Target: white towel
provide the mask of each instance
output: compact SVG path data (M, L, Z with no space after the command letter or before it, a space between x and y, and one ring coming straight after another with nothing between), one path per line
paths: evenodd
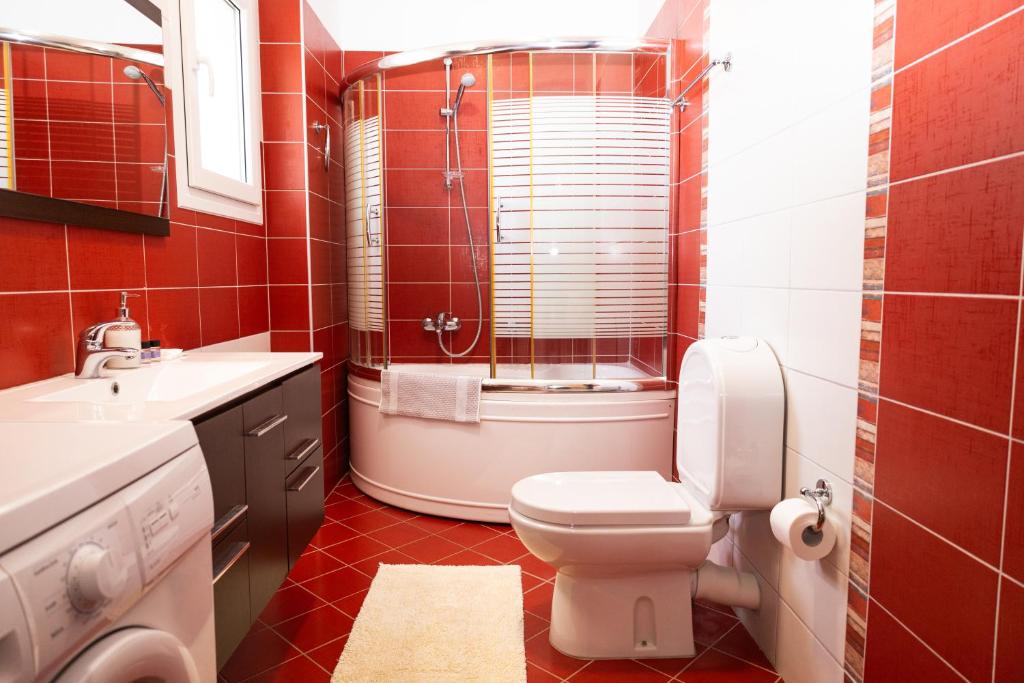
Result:
M459 422L480 423L480 403L482 379L478 377L428 374L381 370L381 398L379 409L380 413Z

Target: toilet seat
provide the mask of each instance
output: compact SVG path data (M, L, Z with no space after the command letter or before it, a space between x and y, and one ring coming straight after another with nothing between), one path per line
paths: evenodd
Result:
M514 484L511 494L511 508L522 516L552 524L575 526L682 526L690 523L692 511L679 484L668 482L654 471L591 471L547 473L528 477Z

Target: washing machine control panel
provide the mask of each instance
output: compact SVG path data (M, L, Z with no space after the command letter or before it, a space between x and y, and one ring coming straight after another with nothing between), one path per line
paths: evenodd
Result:
M196 542L208 537L213 519L212 493L202 453L196 446L141 479L0 557L0 569L8 573L16 586L29 623L35 645L36 673L50 670L127 611L156 579Z

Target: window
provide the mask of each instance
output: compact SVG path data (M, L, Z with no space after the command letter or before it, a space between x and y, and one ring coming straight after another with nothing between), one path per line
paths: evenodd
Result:
M184 207L253 222L262 221L262 184L259 157L259 142L262 137L260 107L257 13L256 0L171 0L165 12L165 44L167 52L167 78L173 92L177 187L179 204Z

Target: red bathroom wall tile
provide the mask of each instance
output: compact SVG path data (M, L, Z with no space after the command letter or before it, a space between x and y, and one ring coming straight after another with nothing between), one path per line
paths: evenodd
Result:
M119 291L72 291L71 296L72 331L76 335L86 328L97 323L113 320L117 318L120 298ZM135 296L128 299L129 316L139 324L143 340L149 338L148 302L145 290L126 290Z
M425 317L434 315L440 311L447 311L450 307L450 285L446 282L408 284L391 281L388 286L388 320L420 320Z
M310 282L313 284L329 284L331 281L331 252L333 245L327 242L320 240L309 240L310 264Z
M45 58L46 64L46 78L53 80L95 82L110 83L112 79L112 58L90 55L57 49L47 49Z
M1008 486L1004 544L1003 571L1019 581L1024 581L1024 445L1014 442L1012 451Z
M288 141L300 143L303 139L303 96L296 94L277 94L270 93L262 95L263 137L264 141L281 142Z
M271 331L271 350L274 352L307 352L311 350L310 337L309 332Z
M488 233L490 229L489 220L489 210L485 207L472 207L468 209L470 225L472 229L473 241L476 246L486 246L488 242ZM449 244L454 245L469 245L466 227L466 220L460 204L456 198L453 202L451 213L451 221L449 231Z
M388 263L389 281L394 283L449 282L449 261L448 248L443 246L389 246L387 255Z
M268 237L303 237L306 233L306 199L305 192L298 190L287 190L285 191L269 191L264 193L265 203L266 225Z
M885 256L885 286L892 291L966 293L1017 294L1020 286L1021 242L1024 229L1024 159L1017 158L892 186L889 192L888 219Z
M949 297L907 296L886 294L883 322L880 392L883 396L1000 432L1008 432L1017 307L1016 301Z
M1024 82L1024 46L1018 38L1024 30L1024 13L1019 13L896 75L894 83L890 178L897 180L1010 153L1024 148L1024 98L1006 96L1008 92L1021 87ZM970 126L970 135L963 135L964 126Z
M20 119L15 119L13 123L14 127L14 134L17 144L15 151L16 159L50 159L49 144L49 129L48 122L44 120Z
M330 211L330 200L326 198L310 193L309 192L308 197L309 223L309 235L312 239L327 240L331 240Z
M259 33L261 42L296 43L300 42L300 20L301 0L276 0L272 2L261 2L259 6Z
M632 93L633 85L633 56L629 54L597 54L595 60L596 72L596 82L595 87L597 92L602 94L615 93Z
M201 321L201 333L203 346L239 338L239 316L237 287L204 287L199 290Z
M387 91L398 90L431 90L443 92L445 87L444 72L443 67L439 61L425 63L404 68L392 73L385 73L384 78L384 86Z
M307 97L313 101L320 110L324 110L326 106L327 95L326 88L326 74L321 64L313 53L307 48L304 52L303 56L305 63L305 74L304 91Z
M73 341L71 337L69 295L65 293L0 295L0 320L5 321L0 327L0 389L43 379L74 370Z
M317 329L313 331L313 351L323 353L324 356L321 362L323 367L333 367L335 364L334 354L333 331L331 325ZM329 406L333 405L330 400L331 394L328 394L328 401L320 401L324 410L329 410ZM331 424L332 432L335 423L332 415L331 418ZM330 377L322 378L322 388L324 379L330 381Z
M889 683L895 681L902 683L960 683L963 679L930 651L907 630L881 609L872 606L869 613L870 627L866 647L863 683Z
M443 169L445 162L445 141L443 132L439 131L403 130L386 130L385 135L386 168L393 169L411 168L416 169Z
M303 93L302 72L302 66L303 52L301 46L296 44L264 44L260 45L261 86L264 93Z
M52 192L49 161L44 161L17 159L15 164L18 190L22 192L51 196Z
M691 230L680 234L676 238L676 260L677 268L675 274L675 284L700 284L700 230Z
M76 227L68 230L68 251L70 266L70 289L94 289L139 288L145 285L143 235Z
M232 233L222 232L218 230L197 229L198 255L198 269L199 283L201 287L216 286L237 286L237 280L235 244L236 236Z
M1019 647L1024 640L1024 587L1003 578L1001 587L997 647L994 681L1024 681L1024 654Z
M474 268L480 281L487 280L489 259L487 245L478 245L473 252L468 246L451 246L450 251L451 266L450 277L451 282L469 283L474 281Z
M15 79L12 84L13 104L12 108L14 117L18 119L31 119L44 120L48 119L47 104L47 91L45 81Z
M312 325L314 330L320 330L332 326L333 320L331 301L331 287L328 285L311 285L311 296L313 320Z
M157 206L160 199L163 181L162 172L154 170L151 165L135 163L116 163L115 167L116 187L118 203L118 208L156 215ZM132 205L138 208L131 209Z
M700 288L696 285L683 285L676 287L676 317L677 325L674 331L694 339L698 338L698 324Z
M574 94L580 95L595 94L595 70L594 66L596 53L573 53L573 90ZM506 64L505 69L505 78L508 79L508 67Z
M405 357L405 362L421 362L448 361L447 357L442 353L438 347L435 333L423 331L420 321L407 321L391 320L388 324L390 335L390 346L392 358L397 362L399 358Z
M394 90L388 88L384 95L384 104L387 112L386 125L388 130L444 130L445 119L439 115L439 108L444 106L444 93ZM467 103L468 91L464 96L463 103ZM461 126L463 112L460 107L460 124Z
M300 285L270 285L270 309L271 329L277 331L300 331L309 329L309 296L308 287Z
M569 53L541 53L532 54L532 84L534 93L553 92L572 94L574 86L573 69L573 55Z
M153 95L145 84L130 83L128 84L115 84L112 89L113 105L113 118L115 122L122 123L163 124L167 121L167 126L171 125L170 118L166 116L167 111L171 111L170 90L163 90L168 98L166 110Z
M46 75L45 70L45 57L44 48L35 46L20 44L11 42L11 71L15 78L34 79L44 79Z
M268 143L263 145L265 184L266 190L305 190L305 172L306 162L304 145L300 143Z
M114 149L115 159L119 162L128 162L154 164L162 163L164 152L164 128L158 125L142 124L129 124L119 123L114 125Z
M112 118L112 87L110 83L89 83L56 81L48 80L46 84L48 107L48 116L51 121L109 122Z
M61 160L94 161L114 161L114 128L111 122L99 123L86 123L51 121L49 125L50 158Z
M52 161L50 165L53 197L80 200L98 200L112 202L117 200L115 177L115 165L110 163L93 163L73 161Z
M997 584L997 574L979 562L882 505L875 504L873 515L871 555L871 596L927 643L947 661L971 680L981 680L991 675ZM950 596L963 595L964 587L969 587L970 598L958 601L956 610L949 609ZM869 652L874 636L873 632L868 639ZM878 612L872 609L869 620Z
M487 169L488 150L487 133L483 131L460 131L459 142L459 147L463 169ZM453 135L450 141L450 156L453 167L457 169L455 139Z
M323 150L320 142L314 140L315 144L308 144L306 147L306 154L307 174L308 184L307 189L309 193L318 195L322 197L326 197L330 194L329 185L329 173L323 168L324 160Z
M172 222L169 236L161 237L148 235L144 237L147 287L198 287L198 262L196 228Z
M437 171L403 170L394 170L386 169L385 174L386 202L388 207L448 207L448 192L444 189L441 176Z
M267 241L268 263L268 283L273 284L304 284L308 283L307 252L307 244L305 239L272 239Z
M0 291L59 290L67 289L67 251L65 243L65 227L61 225L0 217Z
M679 79L695 69L705 53L704 36L704 14L707 0L701 0L685 10L685 14L679 18L679 23L675 36L681 43L681 49L676 52L672 75L673 79Z
M671 230L677 232L685 232L698 229L701 223L701 211L702 199L701 194L702 176L696 175L681 183L677 188L677 195L678 217L675 225Z
M163 348L182 348L187 349L199 347L202 343L200 332L200 302L198 289L161 289L148 291L149 334L153 338L160 339Z
M354 69L372 60L378 59L384 56L384 52L380 51L363 51L345 50L342 56L343 60L342 71L344 76L348 76Z
M243 337L269 331L269 313L268 290L266 286L247 286L238 288L239 332L239 336Z
M899 20L896 24L895 55L895 68L899 69L935 50L995 19L1018 6L1020 0L981 0L970 3L945 3L926 0L904 0L898 7Z
M999 565L1004 503L999 496L990 496L989 492L1004 489L1006 475L1007 439L883 400L878 405L875 463L875 495L879 499L993 565Z
M266 240L259 238L239 235L236 239L236 256L238 275L238 285L242 286L268 284L267 244Z

